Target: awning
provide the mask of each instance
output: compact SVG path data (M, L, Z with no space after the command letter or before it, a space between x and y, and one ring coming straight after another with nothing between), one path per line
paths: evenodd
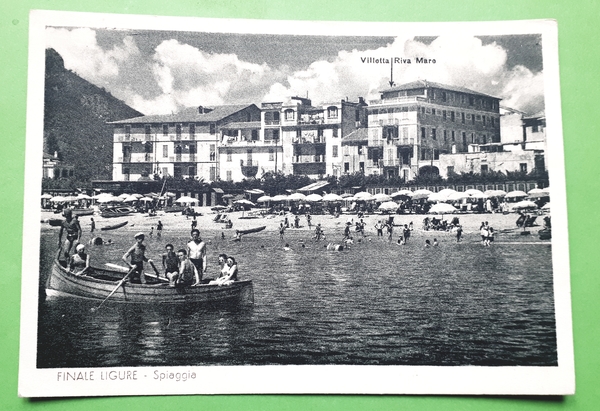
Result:
M222 189L218 188L213 188L213 191L216 193L220 194L224 194L224 191Z
M329 184L329 182L327 181L319 181L314 183L313 183L299 189L296 191L303 192L307 192L311 193L317 191L317 190L321 190Z

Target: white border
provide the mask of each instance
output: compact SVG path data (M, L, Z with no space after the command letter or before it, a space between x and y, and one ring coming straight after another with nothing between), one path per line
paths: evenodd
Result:
M548 150L548 167L551 181L553 228L562 235L552 238L552 248L558 357L558 367L396 366L336 366L332 365L148 367L114 369L137 371L138 381L114 381L100 380L100 373L108 369L68 369L72 371L94 372L95 381L57 382L57 374L61 369L36 369L38 288L39 267L38 252L23 254L19 396L27 397L183 394L345 393L350 394L463 394L563 395L575 393L575 381L570 298L566 197L558 64L557 23L549 20L500 22L425 23L284 21L234 20L82 13L33 10L30 15L27 121L23 250L40 250L39 189L42 173L43 121L45 47L44 34L45 26L84 27L189 31L228 32L272 34L356 35L363 32L373 36L394 36L413 33L422 36L456 33L457 29L477 35L542 34ZM195 372L196 378L182 382L154 380L154 372ZM215 381L229 381L226 387Z

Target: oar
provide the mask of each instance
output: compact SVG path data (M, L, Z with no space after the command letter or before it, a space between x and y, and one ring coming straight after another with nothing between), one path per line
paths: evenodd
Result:
M98 307L94 308L92 308L92 311L95 311L99 309L103 304L109 298L119 289L129 276L130 275L135 271L136 267L134 265L120 281L117 285L107 297L100 303Z
M125 272L128 270L127 268L117 264L109 263L105 263L106 266L120 271ZM145 272L144 275L159 280L159 281L168 282L168 279L163 278L150 273Z
M160 274L155 265L153 261L151 261L150 264L152 267L155 273L157 278L160 279Z

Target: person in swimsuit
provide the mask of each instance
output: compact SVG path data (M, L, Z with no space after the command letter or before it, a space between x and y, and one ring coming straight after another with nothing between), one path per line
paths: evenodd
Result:
M74 242L78 243L81 237L82 231L81 227L77 218L72 217L72 210L66 209L64 212L65 220L62 222L59 234L58 246L61 247L62 243L63 232L67 231L66 232L66 238L64 248L65 251L64 254L67 260L69 259L70 252Z
M178 272L174 273L169 276L170 285L176 287L195 286L201 284L201 278L198 270L191 260L187 258L187 251L184 249L180 249L177 253L179 261L179 268Z
M162 256L162 263L166 279L170 277L168 276L174 274L179 271L179 259L177 253L174 252L174 247L172 244L168 244L165 246L166 252Z
M233 282L238 281L238 269L237 264L234 257L229 256L227 259L227 264L223 267L226 271L225 275L211 282L210 284L223 285L228 285Z
M160 238L162 233L163 225L161 221L162 220L158 220L157 225L157 237Z
M200 237L200 233L198 229L192 229L192 238L187 244L187 257L196 267L201 281L203 275L206 271L206 245Z
M143 270L143 263L146 262L152 263L152 261L145 256L146 247L143 243L145 236L143 232L139 232L133 237L137 241L122 257L123 261L130 266L131 269L135 268L131 274L131 283L140 283L145 284L146 282ZM131 260L130 263L126 260L129 256Z
M90 259L89 255L85 251L85 247L82 243L76 246L76 253L71 258L69 264L69 270L77 276L84 274L84 272L88 270L90 263Z

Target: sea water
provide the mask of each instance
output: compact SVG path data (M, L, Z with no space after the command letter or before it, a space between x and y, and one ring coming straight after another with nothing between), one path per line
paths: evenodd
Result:
M415 232L404 247L372 235L340 252L327 251L325 242L313 242L309 230L288 230L283 242L276 232L265 231L245 236L240 243L221 239L221 231L203 231L209 254L209 277L217 273L217 254L223 252L237 257L241 279L253 279L255 302L254 306L119 304L108 301L97 310L98 303L72 298L44 298L43 288L56 252L57 229L44 228L41 234L40 287L37 367L42 368L59 367L168 366L182 365L343 364L538 366L555 366L557 362L553 287L550 243L512 232L498 236L491 247L484 247L475 234L466 237L459 244L450 233L436 233L440 246L424 248L424 242L431 234ZM109 233L113 246L87 246L94 266L120 262L121 256L133 243L131 232L122 229ZM147 238L148 254L159 268L164 245L170 241L177 249L185 246L186 235L169 236L166 232L162 238Z

